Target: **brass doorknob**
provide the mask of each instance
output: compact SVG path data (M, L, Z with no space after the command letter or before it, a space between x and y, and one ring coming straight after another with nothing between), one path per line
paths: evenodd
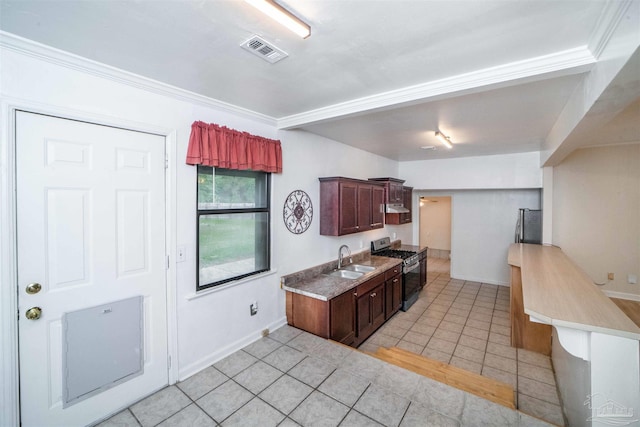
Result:
M25 287L27 288L25 289L27 294L34 294L38 293L41 289L41 285L38 283L31 283Z
M30 320L36 320L40 318L42 313L42 309L39 307L33 307L29 309L25 312L25 317Z

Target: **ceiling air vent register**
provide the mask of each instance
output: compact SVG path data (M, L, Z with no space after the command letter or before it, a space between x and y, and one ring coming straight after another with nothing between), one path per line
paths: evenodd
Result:
M242 43L241 47L246 50L263 59L270 63L275 63L287 57L287 53L270 43L255 34L254 36Z

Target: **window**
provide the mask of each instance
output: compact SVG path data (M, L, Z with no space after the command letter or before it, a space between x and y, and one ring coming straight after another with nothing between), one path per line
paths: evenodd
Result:
M266 271L270 269L269 243L270 239L270 174L263 172L235 170L198 166L198 203L197 216L198 238L198 277L197 290L205 289Z

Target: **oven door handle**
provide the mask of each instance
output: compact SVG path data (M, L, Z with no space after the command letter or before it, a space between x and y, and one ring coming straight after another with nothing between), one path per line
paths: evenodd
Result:
M420 267L420 262L417 262L411 265L404 266L403 272L406 273L410 272Z

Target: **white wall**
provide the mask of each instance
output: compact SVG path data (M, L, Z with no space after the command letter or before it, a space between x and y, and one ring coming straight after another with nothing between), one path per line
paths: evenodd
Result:
M521 188L542 188L542 170L540 166L540 152L530 152L513 154L473 157L433 160L402 162L399 167L399 175L406 180L406 185L411 186L418 190L465 189L498 189Z
M571 154L553 170L553 241L597 283L607 283L607 272L614 272L614 280L603 286L603 290L624 293L636 298L640 297L640 284L627 284L627 274L640 275L640 143L625 145L580 149Z
M0 86L3 100L2 129L9 129L9 108L15 106L64 116L156 132L170 136L174 143L175 155L169 174L173 177L175 201L172 211L170 237L172 251L178 244L186 247L186 262L172 264L170 274L175 274L174 290L177 318L177 351L180 380L258 338L263 329L277 327L285 322L284 293L279 287L280 276L336 258L338 247L347 243L354 252L368 247L370 240L395 232L404 240L411 240L411 226L397 226L390 230L377 230L341 238L319 236L319 177L337 175L359 178L397 175L397 163L305 132L286 131L280 132L263 118L252 119L250 114L238 114L213 106L205 100L189 97L167 96L165 90L149 90L122 83L118 80L82 71L8 49L2 49ZM194 211L196 206L196 168L184 163L191 125L194 120L217 123L263 136L282 139L284 174L273 176L272 197L272 268L276 272L231 287L195 295L196 266L196 228ZM302 235L294 235L287 231L282 222L282 209L285 198L293 189L303 189L309 193L314 205L315 213L311 228ZM15 295L15 283L9 274L11 259L3 255L1 269L3 295ZM7 178L11 138L6 130L2 137L0 162L3 166L3 176ZM5 202L2 207L2 236L11 236L11 225L6 219L11 215ZM2 317L3 347L11 333L5 323L7 315ZM260 310L257 316L250 316L248 306L253 301L258 301ZM1 200L9 200L11 189L1 186ZM84 66L84 62L70 58L71 62Z
M399 163L399 175L414 187L414 199L423 196L452 196L451 276L455 278L504 285L509 285L509 271L506 259L509 244L513 243L518 209L523 208L540 209L540 189L543 183L543 175L538 152L476 157L406 162ZM413 231L416 241L420 234L419 215L415 215Z
M421 246L427 246L431 249L437 249L451 251L451 197L428 197L426 201L419 202L420 216L419 241Z
M451 277L460 279L508 286L511 278L507 261L508 247L514 240L516 222L519 208L540 209L540 189L513 189L511 190L470 190L440 191L419 191L417 196L452 196L451 249Z
M405 241L411 241L411 225L387 226L386 228L337 237L320 235L319 177L341 176L359 179L365 179L378 176L397 176L397 162L356 149L334 141L303 131L281 131L279 136L283 145L283 162L285 169L283 174L274 176L274 193L276 221L274 221L275 253L280 255L278 263L279 276L284 275L338 258L337 249L343 244L347 244L353 253L369 249L370 241L397 232L397 237ZM301 235L294 235L287 231L281 218L282 206L287 195L295 189L302 189L308 193L313 203L314 215L309 229Z

